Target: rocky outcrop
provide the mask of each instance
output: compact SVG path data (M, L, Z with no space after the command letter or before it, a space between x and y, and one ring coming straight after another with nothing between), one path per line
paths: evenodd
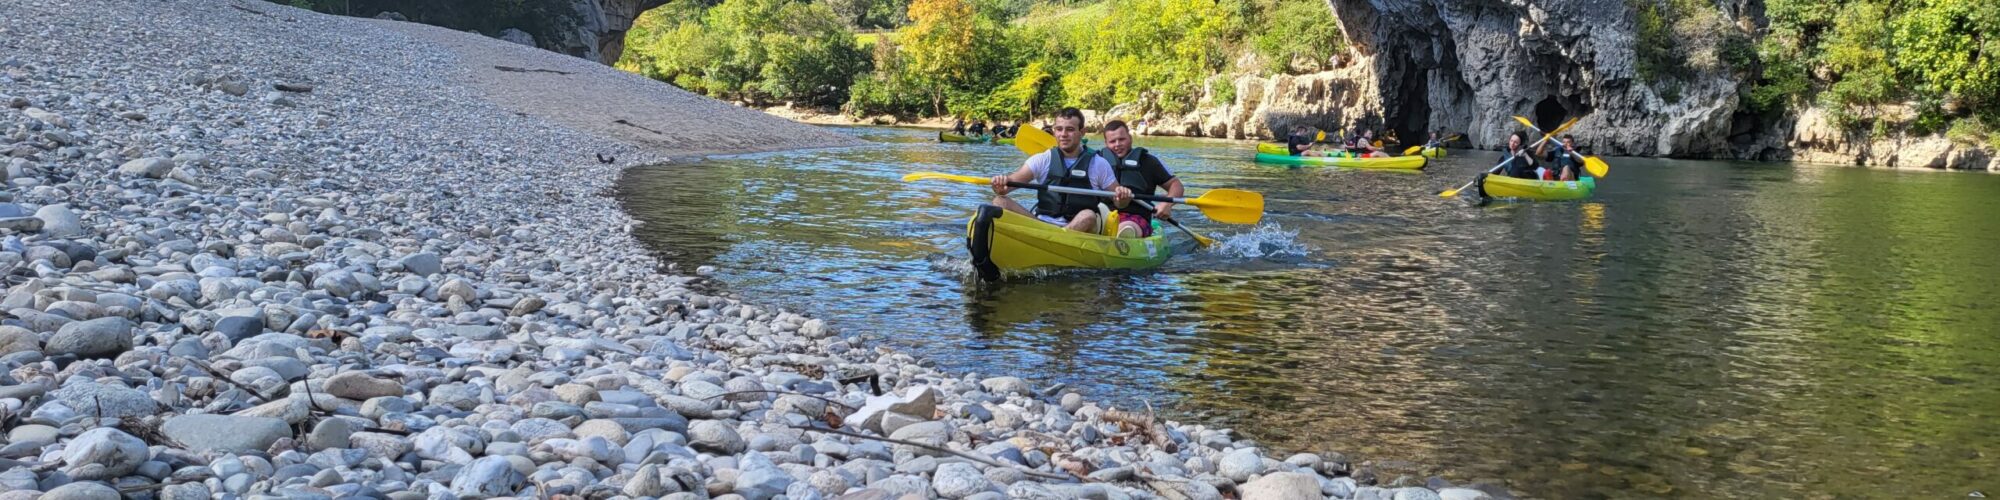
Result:
M1586 150L1605 155L1791 160L1880 166L1984 169L1994 165L1991 148L1954 144L1940 136L1878 138L1840 131L1815 109L1774 117L1752 113L1738 95L1749 73L1717 59L1715 40L1677 40L1690 62L1672 71L1648 77L1640 75L1636 15L1627 0L1426 0L1399 2L1372 0L1328 0L1351 48L1335 70L1298 76L1238 77L1231 100L1207 99L1188 113L1159 113L1147 102L1124 104L1108 114L1138 123L1141 133L1250 139L1271 137L1270 131L1302 124L1329 131L1363 128L1394 131L1399 137L1422 137L1435 129L1463 133L1471 147L1497 148L1511 131L1523 129L1512 117L1525 116L1547 129L1570 117L1583 117L1573 131ZM1762 24L1762 1L1735 1L1719 4L1716 12L1674 29L1748 37Z
M354 0L339 14L410 21L476 32L517 42L526 42L544 49L607 64L617 61L622 53L625 35L640 13L666 4L666 0L525 0L498 7L485 0L446 0L430 2L406 2L399 0Z

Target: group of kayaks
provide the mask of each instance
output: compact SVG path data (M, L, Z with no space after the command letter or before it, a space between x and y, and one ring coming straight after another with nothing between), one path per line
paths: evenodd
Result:
M1274 143L1259 143L1255 159L1259 163L1294 166L1397 170L1418 170L1427 166L1429 158L1441 158L1447 154L1443 147L1425 147L1414 155L1381 157L1319 157L1290 155L1286 145ZM1493 175L1485 177L1482 186L1488 198L1537 201L1564 201L1588 198L1595 188L1595 179L1586 176L1574 181L1546 181Z
M938 141L946 143L962 143L1012 145L1015 144L1015 138L1009 137L997 137L990 135L978 135L970 136L941 131L938 134Z
M1005 273L1050 268L1117 269L1148 269L1163 265L1174 252L1157 220L1151 236L1140 238L1116 238L1115 227L1108 225L1093 233L1072 231L991 205L981 205L966 225L966 240L973 266L983 280L996 280ZM1430 158L1444 157L1447 151L1441 147L1424 147L1410 155L1387 157L1311 157L1291 156L1283 144L1260 143L1255 157L1257 162L1290 166L1404 170L1417 170L1426 167ZM1482 177L1482 193L1488 198L1539 201L1562 201L1588 198L1595 189L1595 178L1586 176L1574 181L1550 181L1514 178L1500 175L1487 175ZM1014 138L995 139L989 136L968 136L939 132L940 142L1014 144ZM1046 132L1023 127L1024 152L1039 144ZM1115 212L1103 215L1102 220L1117 220ZM1261 214L1261 197L1256 205ZM963 179L969 183L979 179Z

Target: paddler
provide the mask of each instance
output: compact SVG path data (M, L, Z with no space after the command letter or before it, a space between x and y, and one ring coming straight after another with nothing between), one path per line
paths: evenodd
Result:
M992 189L998 196L992 200L992 204L1019 214L1028 215L1072 231L1097 233L1100 221L1095 209L1101 202L1121 207L1131 202L1131 191L1117 183L1111 163L1081 144L1085 122L1081 112L1074 108L1063 108L1048 129L1058 142L1055 148L1028 158L1020 168L1012 173L992 177ZM1045 190L1038 191L1036 207L1031 211L1006 196L1015 189L1008 182L1042 184L1112 192L1116 194L1110 199L1087 195L1066 194Z
M1545 161L1555 166L1556 171L1545 177L1554 180L1568 181L1577 180L1582 169L1575 146L1573 135L1564 134L1561 143L1557 145L1554 151L1546 151L1549 147L1547 141L1537 148L1537 154L1542 156Z
M1502 159L1503 165L1502 172L1507 176L1526 179L1537 179L1538 177L1535 172L1537 165L1534 156L1524 151L1528 133L1517 131L1510 135L1505 155Z
M1315 138L1311 133L1310 128L1304 125L1294 125L1291 133L1286 140L1288 150L1291 156L1300 157L1311 157L1326 156L1325 153L1313 150L1315 143Z
M1130 127L1123 120L1113 120L1104 125L1105 148L1098 153L1112 165L1118 184L1132 193L1151 195L1164 188L1168 196L1176 198L1184 196L1184 184L1168 170L1160 159L1143 148L1134 148ZM1150 211L1137 201L1118 205L1118 236L1124 239L1152 236L1152 218L1169 218L1173 202L1154 202Z

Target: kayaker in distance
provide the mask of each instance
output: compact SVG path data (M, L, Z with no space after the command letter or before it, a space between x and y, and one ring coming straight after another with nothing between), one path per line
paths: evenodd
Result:
M1313 150L1315 143L1314 138L1310 131L1310 128L1304 125L1294 125L1291 133L1287 138L1287 146L1291 156L1328 156L1325 153Z
M1170 172L1158 158L1142 148L1134 148L1131 128L1121 120L1114 120L1105 124L1103 133L1106 147L1098 153L1112 165L1118 184L1131 192L1139 194L1157 194L1159 188L1165 188L1167 196L1178 198L1185 196L1183 183ZM1170 202L1155 202L1152 210L1146 210L1139 202L1118 204L1117 235L1123 239L1152 236L1152 217L1168 218L1174 204Z
M1057 140L1057 148L1029 157L1020 168L1012 173L992 177L992 188L997 195L992 204L1009 211L1032 216L1072 231L1097 233L1099 225L1099 217L1095 210L1098 204L1108 202L1113 206L1122 206L1131 202L1131 191L1118 184L1110 163L1081 144L1085 122L1082 113L1074 108L1063 108L1057 115L1049 131ZM1033 183L1114 192L1115 196L1110 201L1096 196L1066 194L1043 190L1038 192L1035 209L1030 211L1006 196L1015 189L1008 182Z
M968 130L971 136L977 136L984 135L987 128L985 123L982 119L981 121L975 121Z
M1573 135L1564 134L1561 143L1557 145L1554 151L1543 152L1549 148L1548 142L1538 147L1537 152L1545 161L1557 166L1557 171L1544 176L1545 180L1573 181L1578 179L1582 168L1577 158L1578 154L1575 148ZM1547 179L1551 176L1555 179Z
M963 119L961 118L955 120L952 130L954 134L962 136L965 135L966 129L966 125Z

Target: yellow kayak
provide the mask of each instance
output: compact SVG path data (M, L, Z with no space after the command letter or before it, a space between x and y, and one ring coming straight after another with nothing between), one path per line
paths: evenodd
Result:
M1015 138L1011 137L1003 137L1001 138L996 138L992 141L996 144L1003 145L1014 145L1016 140Z
M1429 160L1423 156L1360 158L1294 156L1259 152L1254 159L1260 163L1306 166L1324 166L1354 168L1413 170L1424 168Z
M1587 176L1574 181L1551 181L1515 178L1498 175L1487 175L1483 184L1483 191L1486 197L1501 199L1513 199L1543 201L1558 201L1588 198L1595 189L1595 179Z
M967 224L967 242L974 266L983 280L997 280L1003 271L1016 271L1051 268L1120 269L1147 269L1161 266L1173 252L1159 223L1154 223L1153 236L1144 238L1118 238L1114 236L1073 232L1028 216L1010 212L993 205L982 205ZM1107 225L1107 230L1115 231L1115 225Z
M1289 156L1289 149L1287 145L1276 143L1260 143L1258 146L1258 153ZM1446 155L1445 148L1441 147L1423 148L1418 155L1433 158L1440 158Z
M969 136L954 134L948 132L940 131L938 134L938 141L948 143L984 143L988 141L989 137L984 135L976 136Z

